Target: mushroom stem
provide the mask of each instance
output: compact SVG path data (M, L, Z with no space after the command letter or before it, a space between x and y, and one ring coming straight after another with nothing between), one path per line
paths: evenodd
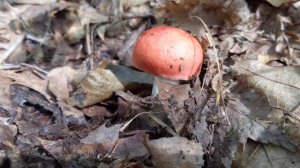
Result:
M168 90L166 89L164 89L164 85L163 83L166 83L175 85L179 85L180 81L178 80L172 80L156 76L154 78L152 90L152 94L150 95L154 96L158 95L159 91L159 88L158 86L162 86L160 88L163 88L164 91L168 92Z
M155 75L153 82L152 91L151 96L155 96L158 95L159 91L158 85L157 81L158 83L157 79L158 80L156 76Z

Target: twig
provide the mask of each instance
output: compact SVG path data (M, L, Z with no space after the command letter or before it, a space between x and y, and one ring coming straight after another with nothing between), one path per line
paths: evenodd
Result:
M86 49L87 55L91 55L93 51L92 52L92 47L90 47L94 44L91 44L91 40L90 29L89 23L87 23L85 24L86 34Z
M247 160L247 164L248 164L258 151L261 146L261 144L257 145L253 152L252 152Z
M18 64L0 64L0 70L6 70L19 69L21 66Z
M41 73L45 75L49 74L47 73L49 72L40 68L35 65L31 65L26 63L21 63L20 65L32 68L32 69L36 70Z
M23 34L19 36L15 41L13 45L9 47L9 48L0 58L0 64L4 62L5 60L9 58L9 57L22 43L25 38L25 35Z
M138 114L124 124L120 129L120 131L122 131L123 132L129 125L134 119L141 115L146 114L151 112L142 112Z
M274 165L272 159L268 150L266 146L264 144L263 147L266 153L268 159L272 168L274 168Z
M171 129L170 127L157 117L151 113L148 113L147 115L156 122L164 128L171 134L175 137L178 136L179 136L176 132Z
M168 132L174 136L178 136L178 134L170 128L170 127L157 117L153 115L153 112L149 111L151 112L142 112L138 114L124 124L120 129L120 131L124 131L134 119L135 119L139 116L145 114L146 114L153 120L168 131Z

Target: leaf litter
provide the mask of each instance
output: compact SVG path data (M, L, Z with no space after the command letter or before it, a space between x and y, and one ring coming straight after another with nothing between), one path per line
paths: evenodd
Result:
M270 0L266 1L251 1L239 0L227 1L187 0L165 1L131 0L117 1L100 0L88 1L73 1L48 2L40 1L6 1L1 3L0 20L0 63L0 133L0 165L6 167L34 166L49 167L244 167L299 167L299 146L300 142L299 101L299 35L299 1ZM162 24L175 26L190 32L198 38L204 49L205 59L201 74L191 81L183 81L176 85L159 81L159 96L150 96L153 76L134 69L131 63L132 49L138 36L146 29Z

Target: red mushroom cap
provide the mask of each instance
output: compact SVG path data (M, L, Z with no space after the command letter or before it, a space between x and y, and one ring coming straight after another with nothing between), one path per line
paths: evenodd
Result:
M135 45L133 52L132 62L135 67L146 72L154 75L163 77L167 79L178 80L188 80L200 73L201 68L203 61L203 51L201 46L199 42L195 37L188 33L178 28L167 26L159 26L145 31L138 39Z

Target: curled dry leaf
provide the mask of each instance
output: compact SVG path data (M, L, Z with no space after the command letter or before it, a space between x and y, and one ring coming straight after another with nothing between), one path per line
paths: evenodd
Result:
M14 82L11 84L17 84L25 86L38 92L44 96L47 100L51 102L51 96L48 94L47 89L47 81L39 78L39 77L32 73L32 72L28 70L20 73L16 73L15 71L0 71L0 76L2 76L13 80ZM31 80L28 80L29 79Z
M68 98L69 96L69 86L70 82L74 79L75 75L77 75L77 71L68 66L66 66L62 67L56 68L52 70L47 74L48 80L48 89L55 95L58 100L64 100Z
M82 108L87 106L92 105L107 99L110 98L115 91L120 91L124 89L124 87L117 77L109 70L99 68L95 68L97 69L90 71L86 77L81 81L79 89L73 93L73 95L67 100L70 105L75 106Z

